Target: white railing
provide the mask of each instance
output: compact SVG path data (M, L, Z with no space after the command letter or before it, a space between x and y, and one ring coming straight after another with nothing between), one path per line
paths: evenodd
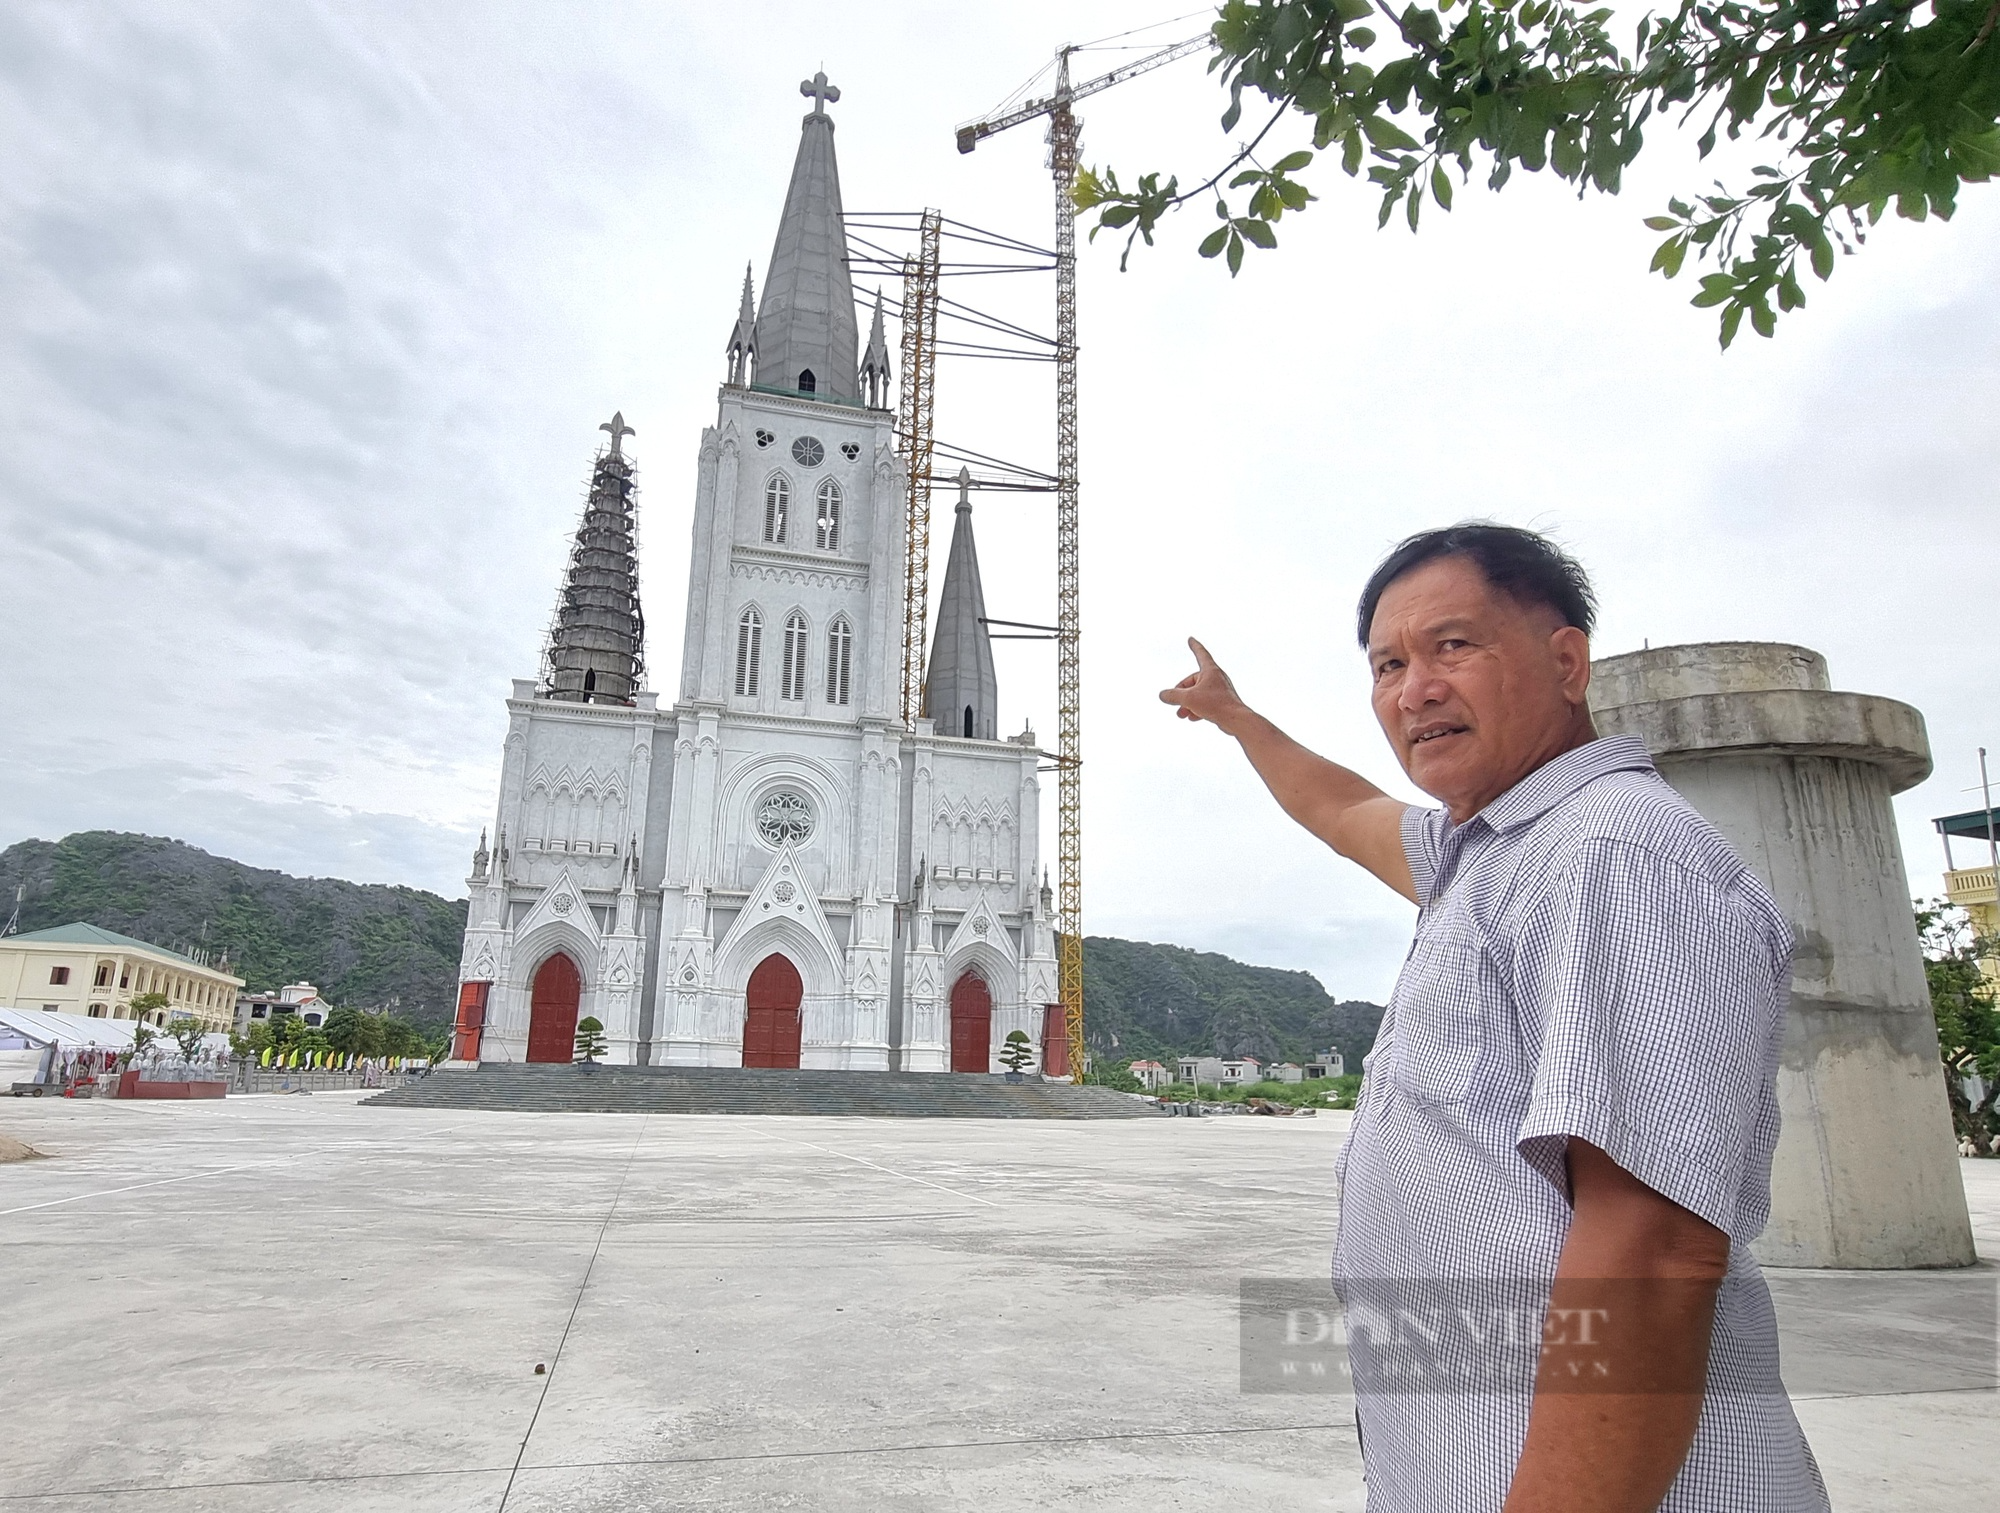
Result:
M1950 871L1945 874L1946 891L1953 902L1993 902L1995 895L1995 870L1990 866Z

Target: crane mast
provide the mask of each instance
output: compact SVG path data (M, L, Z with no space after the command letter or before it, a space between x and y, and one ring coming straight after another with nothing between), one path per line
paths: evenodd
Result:
M1212 45L1206 31L1076 86L1070 81L1071 46L1059 50L1054 94L994 117L959 127L954 135L960 154L970 153L985 138L1039 116L1048 116L1049 167L1054 181L1056 217L1056 435L1057 637L1059 717L1058 786L1058 985L1071 1078L1081 1083L1085 1074L1082 911L1079 516L1077 302L1074 187L1078 161L1079 129L1073 102Z
M1055 104L1050 112L1049 157L1056 198L1056 426L1057 645L1059 709L1057 930L1058 934L1058 983L1072 1080L1081 1083L1085 1075L1082 907L1080 672L1080 591L1075 209L1072 197L1077 162L1078 126L1071 104L1067 48L1059 56Z

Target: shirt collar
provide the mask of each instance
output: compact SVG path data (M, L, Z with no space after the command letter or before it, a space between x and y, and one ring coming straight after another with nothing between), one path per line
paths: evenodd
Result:
M1642 739L1634 735L1602 737L1570 750L1544 763L1487 805L1475 817L1495 832L1533 821L1598 778L1619 771L1655 771L1655 767Z

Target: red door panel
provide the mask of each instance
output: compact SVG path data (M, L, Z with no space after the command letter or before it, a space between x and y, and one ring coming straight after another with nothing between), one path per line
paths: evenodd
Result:
M951 1068L953 1072L984 1073L990 1071L991 999L987 984L975 974L967 973L959 978L951 990Z
M452 1058L461 1061L477 1061L491 986L490 982L464 982L462 986L454 1028Z
M774 954L758 964L747 984L742 1066L746 1067L794 1069L800 1066L802 981L795 966L782 955Z
M582 981L576 965L567 955L559 953L545 960L533 979L527 1060L532 1063L570 1063L573 1059Z

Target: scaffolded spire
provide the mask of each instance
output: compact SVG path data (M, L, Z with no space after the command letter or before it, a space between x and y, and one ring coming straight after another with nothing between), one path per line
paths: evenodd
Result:
M872 409L886 409L889 403L891 371L884 329L883 299L879 287L876 294L871 331L860 370L859 383L865 404Z
M754 382L756 349L752 275L751 267L747 262L740 310L728 347L728 385L747 386Z
M610 433L610 444L596 457L590 495L577 530L544 661L543 696L552 700L630 705L643 677L643 620L637 584L632 461L622 453L622 437L635 434L620 413L598 428Z
M856 401L858 337L834 144L834 124L824 106L841 95L821 73L800 85L801 93L814 99L814 110L803 118L802 133L755 328L756 380L760 387L798 391L846 401Z
M969 469L962 467L957 477L960 491L925 688L925 709L940 736L997 740L997 683L983 600L983 591L973 535Z

